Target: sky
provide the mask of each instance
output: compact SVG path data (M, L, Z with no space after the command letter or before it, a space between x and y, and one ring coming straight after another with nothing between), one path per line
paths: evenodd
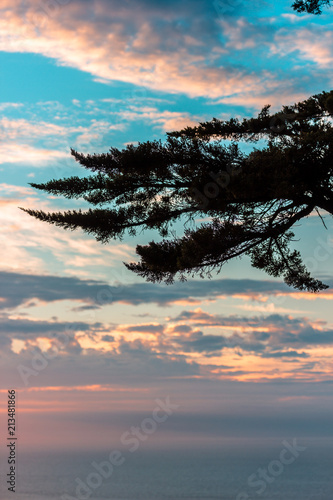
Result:
M327 230L315 212L295 228L295 248L299 249L310 272L332 287L318 294L300 292L252 267L246 258L229 263L209 280L196 277L172 285L148 283L125 268L123 263L136 261L135 247L159 236L152 232L102 245L81 231L68 232L33 219L18 207L41 209L48 211L84 207L82 200L66 200L37 191L28 184L87 173L71 158L70 147L84 153L100 153L141 141L166 138L164 133L213 118L253 117L268 103L276 110L333 87L333 11L327 10L320 16L294 13L290 1L192 0L154 2L150 0L117 1L109 0L2 0L0 8L0 202L1 206L0 317L0 386L2 430L5 426L7 389L17 388L21 449L71 450L112 448L131 427L151 417L158 401L171 401L175 409L142 446L157 448L221 447L223 443L298 436L319 440L332 438L332 394L333 316L330 302L333 297L333 260L332 219L323 212Z

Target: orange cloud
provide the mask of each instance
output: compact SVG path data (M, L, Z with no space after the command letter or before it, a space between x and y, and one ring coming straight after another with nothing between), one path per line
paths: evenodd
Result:
M333 60L333 34L332 29L328 30L323 30L322 27L317 25L310 28L303 28L296 31L295 30L291 31L284 28L279 31L276 35L273 44L271 44L271 49L272 53L285 55L293 52L298 51L303 59L315 62L319 67L326 68L330 68Z
M36 166L40 166L58 159L63 159L68 157L68 153L60 151L34 147L26 144L22 144L11 142L10 143L0 144L0 164L7 163L30 163Z
M256 93L261 90L263 81L274 80L273 75L248 74L245 70L214 66L216 59L221 51L217 39L209 50L199 50L200 46L189 33L177 32L177 39L173 45L170 32L163 37L152 21L143 19L143 13L139 17L136 10L123 9L119 4L112 3L112 10L105 2L99 1L95 2L94 7L96 13L103 11L103 20L94 24L86 15L86 5L72 2L58 9L54 15L46 15L41 9L38 3L27 3L23 12L21 2L17 0L9 4L5 2L2 6L0 25L2 36L0 43L0 50L11 52L28 52L37 53L57 60L59 64L76 68L94 75L100 81L122 81L160 91L175 93L182 92L192 97L204 96L214 98L249 91ZM130 33L126 27L130 21L131 25ZM166 127L173 127L170 119ZM165 41L169 38L168 45L164 47Z
M91 269L95 269L95 277L98 268L104 268L106 260L111 266L113 262L134 259L134 249L127 243L111 244L106 247L78 232L70 235L62 229L41 223L20 210L19 206L35 208L36 206L46 211L52 210L49 202L40 201L36 195L35 191L29 188L12 186L8 184L0 184L0 193L12 196L1 200L1 207L2 215L0 224L2 253L4 258L0 267L5 270L11 270L34 273L49 273L50 259L51 257L57 261L64 263L64 272L68 275L73 274L77 276L80 271L85 275L91 276ZM44 259L35 255L35 249L42 249L48 255L48 259ZM117 275L122 282L126 281L125 269L110 274Z

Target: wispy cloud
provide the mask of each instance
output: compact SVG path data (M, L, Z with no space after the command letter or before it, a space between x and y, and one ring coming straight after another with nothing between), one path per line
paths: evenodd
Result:
M191 117L189 113L176 112L172 111L161 111L154 107L148 107L130 106L125 110L117 113L122 119L129 122L134 121L142 121L148 123L152 123L157 127L166 132L174 130L179 130L188 126L192 126L197 125L199 119L195 120Z
M244 300L256 300L264 295L279 296L293 297L293 293L297 295L297 291L289 291L287 285L278 282L243 279L218 279L202 281L198 280L183 283L179 282L174 286L161 285L144 282L140 283L122 283L120 287L110 286L111 297L108 303L119 302L125 304L136 305L154 303L160 306L171 304L179 304L183 301L190 305L198 300L215 299L230 297L240 297ZM11 296L16 298L14 303L9 302L6 306L15 307L27 299L32 298L31 293L35 293L34 297L49 301L59 300L57 291L63 291L63 301L70 298L91 301L91 295L98 291L100 286L109 287L108 281L103 280L86 282L75 277L59 277L48 275L30 274L2 271L1 280L6 290L11 290L15 279L20 281L20 293L17 293L16 286ZM100 255L94 241L84 241L79 239L69 243L76 253L81 252L89 256ZM114 250L121 258L129 252L130 247L120 246ZM190 314L192 319L197 318L206 319L199 313L184 313L184 320L186 314ZM319 300L325 297L325 291L317 295L309 294L313 298ZM48 289L53 289L54 293L44 293ZM113 253L112 248L108 252Z
M43 12L39 4L27 4L17 0L9 5L5 3L2 9L1 29L3 33L0 48L5 51L38 53L56 59L59 64L74 67L91 74L101 81L122 81L168 93L183 93L193 97L203 96L211 98L220 98L248 92L258 96L267 85L277 90L280 85L274 74L266 70L264 66L253 71L243 64L229 62L229 51L258 48L267 45L275 29L273 19L269 25L257 27L259 20L254 24L241 17L237 19L228 16L221 21L213 6L203 2L184 2L181 9L171 2L153 8L150 2L134 2L125 8L113 1L98 0L94 4L94 22L90 16L90 11L85 0L78 2L73 1L50 12ZM328 65L329 59L323 46L331 39L328 31L317 49L308 50L308 56L320 64ZM290 36L298 42L297 24L285 16L284 21L293 32ZM221 39L221 25L228 40L224 45ZM303 34L299 34L300 48ZM191 18L187 15L190 8L192 14ZM240 8L240 16L246 12ZM287 82L289 78L280 77Z
M24 144L13 142L6 144L0 144L0 164L10 163L15 164L32 165L36 167L42 166L60 159L68 158L68 153L56 150L40 148Z
M21 103L5 102L1 102L3 103L0 103L0 110L1 112L7 109L14 109L22 107L24 105Z
M271 46L271 50L273 54L286 55L292 56L298 55L304 62L315 63L321 68L326 69L331 67L333 59L333 38L332 25L329 25L327 30L323 30L322 27L314 25L310 25L306 28L299 29L296 33L291 33L288 29L284 28L278 31L276 34L274 42Z
M57 268L60 263L63 272L67 274L79 274L88 275L93 269L96 277L100 273L105 274L102 270L107 260L109 266L116 262L133 259L134 251L128 243L117 243L111 244L106 247L80 233L70 234L62 229L43 224L19 209L20 206L38 208L48 211L53 209L50 202L41 201L33 190L27 187L18 187L7 184L0 184L0 192L5 197L0 201L1 207L1 242L3 259L0 269L36 273L49 273L50 267Z

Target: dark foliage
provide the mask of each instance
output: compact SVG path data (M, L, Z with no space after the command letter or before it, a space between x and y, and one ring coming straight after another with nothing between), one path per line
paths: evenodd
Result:
M250 256L253 266L266 271L269 275L282 277L287 284L301 290L319 291L327 286L310 276L303 264L299 252L289 248L294 235L290 228L319 208L333 215L333 125L333 92L323 92L293 106L284 106L280 112L271 115L267 104L256 118L224 121L217 119L167 134L166 142L150 141L120 150L113 148L106 154L84 155L72 150L72 154L77 162L95 174L85 178L75 177L30 185L54 195L85 199L94 207L85 212L80 210L52 213L25 209L27 213L39 219L71 230L81 228L103 243L122 237L126 231L133 236L139 230L158 229L163 241L137 246L137 253L142 261L125 265L149 281L171 283L177 273L182 280L189 274L209 275L213 269L219 271L225 262L245 254ZM265 146L244 154L236 141L256 142L260 139L266 139ZM172 225L177 219L185 223L185 233L178 238L172 230ZM202 216L208 221L198 225L195 220Z
M330 6L330 0L297 0L293 3L292 7L296 12L301 13L305 12L308 13L318 15L322 13L322 7L325 6Z

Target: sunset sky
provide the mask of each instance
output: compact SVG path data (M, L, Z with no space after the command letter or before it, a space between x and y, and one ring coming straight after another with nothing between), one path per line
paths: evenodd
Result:
M86 207L86 203L49 196L30 187L28 183L88 173L71 158L70 147L85 153L107 152L110 147L124 148L127 143L166 138L164 133L216 117L222 119L256 115L264 105L271 104L273 111L333 87L333 10L325 10L322 16L296 14L290 7L292 0L275 2L260 0L179 1L127 0L2 0L0 8L0 188L1 192L0 333L1 418L4 422L7 389L18 388L21 448L65 449L111 448L125 431L151 415L158 399L169 398L178 408L144 444L153 448L219 446L225 441L298 435L315 438L332 437L333 288L316 295L290 289L282 282L252 268L246 258L230 263L211 279L189 278L187 282L171 285L147 283L126 269L123 263L136 261L135 246L160 237L153 232L102 245L80 231L67 232L34 219L17 207L51 210ZM323 213L327 230L315 212L295 229L296 245L313 275L333 287L333 226L328 214ZM181 223L175 229L181 235Z

